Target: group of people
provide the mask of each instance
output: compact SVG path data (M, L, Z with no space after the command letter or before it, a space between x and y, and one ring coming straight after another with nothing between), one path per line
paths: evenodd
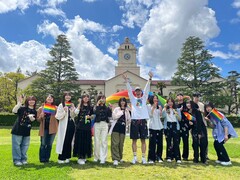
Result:
M117 165L123 161L123 151L126 129L130 125L130 139L132 139L132 147L133 157L132 164L138 163L137 154L137 140L140 139L141 143L142 158L141 159L142 164L159 162L163 163L163 135L165 135L166 143L166 161L171 163L174 159L178 164L183 160L188 161L189 151L189 134L192 134L193 162L197 163L201 162L207 165L207 150L208 144L207 125L213 128L214 147L217 154L217 163L224 165L232 165L224 145L230 137L238 137L233 127L224 115L219 112L222 117L221 121L217 121L210 115L215 108L211 102L204 105L199 100L200 93L193 93L193 100L189 99L185 102L182 93L177 93L177 104L173 98L168 98L164 107L159 105L158 95L149 96L150 86L153 74L149 71L149 79L143 91L139 86L133 90L126 75L122 75L125 81L131 105L129 109L127 98L123 97L119 99L118 106L114 109L110 106L106 106L106 98L103 94L97 98L97 104L93 107L90 103L89 95L85 94L79 99L79 103L76 108L71 101L71 96L70 92L64 93L62 101L57 107L53 95L48 95L43 105L36 111L36 98L32 96L28 97L23 103L23 97L20 97L18 102L13 111L18 117L12 129L12 149L13 163L17 166L27 164L27 152L30 142L30 134L32 123L35 119L40 122L39 134L41 138L41 143L39 153L39 158L40 162L45 163L49 162L53 142L57 133L56 151L58 155L58 164L70 163L70 158L73 156L78 158L78 164L83 165L86 163L86 159L94 156L94 162L100 162L100 164L105 164L107 158L108 148L108 134L111 134L111 155L114 165ZM146 139L149 138L148 156L146 159ZM181 139L183 143L183 151L181 156L180 152L180 143ZM92 136L94 136L94 147L93 149ZM111 127L109 128L110 118L111 120ZM94 120L94 128L91 127Z

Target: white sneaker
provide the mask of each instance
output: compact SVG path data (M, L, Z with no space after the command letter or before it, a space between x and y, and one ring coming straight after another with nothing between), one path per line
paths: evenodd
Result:
M70 161L71 160L67 159L66 158L65 163L69 163Z
M171 159L167 159L167 162L171 162Z
M66 162L62 160L58 160L59 165L60 164L64 164Z
M146 159L142 157L142 164L147 164L147 163Z
M24 165L28 164L28 162L26 161L22 161L23 166Z
M181 164L181 160L177 160L177 164Z
M84 165L85 163L86 162L82 159L78 159L77 163L81 165Z
M132 161L132 164L136 164L137 162L137 157L135 155Z
M16 166L22 166L23 165L22 162L18 161L13 164Z
M124 160L122 159L121 158L120 163L124 163Z
M158 163L159 161L159 163L163 163L163 160L159 159Z
M96 159L92 160L95 162L98 162L98 160Z
M114 160L113 165L117 166L118 165L118 161L116 160Z
M153 164L155 163L151 160L147 163L152 164Z
M232 165L231 161L227 162L221 162L220 164L224 166Z
M216 160L215 163L220 164L221 164L222 161Z
M102 160L101 159L100 164L105 164L105 162L106 161Z

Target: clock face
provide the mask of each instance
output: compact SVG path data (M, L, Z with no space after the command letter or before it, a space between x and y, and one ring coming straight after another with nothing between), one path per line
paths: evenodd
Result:
M131 58L130 54L126 53L125 55L124 53L124 59L129 60Z

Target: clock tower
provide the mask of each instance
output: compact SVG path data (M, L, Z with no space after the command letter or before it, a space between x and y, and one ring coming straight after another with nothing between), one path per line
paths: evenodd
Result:
M124 43L122 43L118 49L118 64L115 68L115 74L116 76L125 72L125 71L129 71L139 76L140 76L140 67L137 66L136 55L137 50L133 44L130 41L128 37L126 37Z

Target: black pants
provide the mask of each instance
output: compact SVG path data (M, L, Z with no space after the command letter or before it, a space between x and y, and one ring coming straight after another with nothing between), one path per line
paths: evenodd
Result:
M230 160L230 159L224 146L224 142L223 140L220 144L216 139L214 142L214 147L218 157L218 160L224 162L229 162ZM229 134L229 138L231 137Z
M61 160L65 160L71 158L72 146L72 142L75 130L75 125L73 121L71 120L69 121L68 121L65 137L63 147L62 154L59 154L58 159Z
M174 123L168 122L167 123L167 129L164 130L167 144L167 148L166 155L167 159L171 159L175 158L176 162L178 160L181 160L179 144L179 130L177 130L177 123L173 122Z
M182 158L187 159L188 159L189 153L189 129L188 125L184 122L180 122L180 132L179 145L181 141L182 138L183 143L183 147Z
M150 134L149 139L149 144L148 161L150 161L151 160L155 162L157 160L162 160L163 143L163 130L157 130L149 129Z
M193 128L192 133L192 138L193 140L192 145L194 153L194 157L193 161L197 163L198 161L199 163L199 148L200 150L200 158L202 163L205 163L206 161L206 151L208 143L207 136L207 134L204 129L202 135L201 133L201 138L199 138L197 130L194 130Z

